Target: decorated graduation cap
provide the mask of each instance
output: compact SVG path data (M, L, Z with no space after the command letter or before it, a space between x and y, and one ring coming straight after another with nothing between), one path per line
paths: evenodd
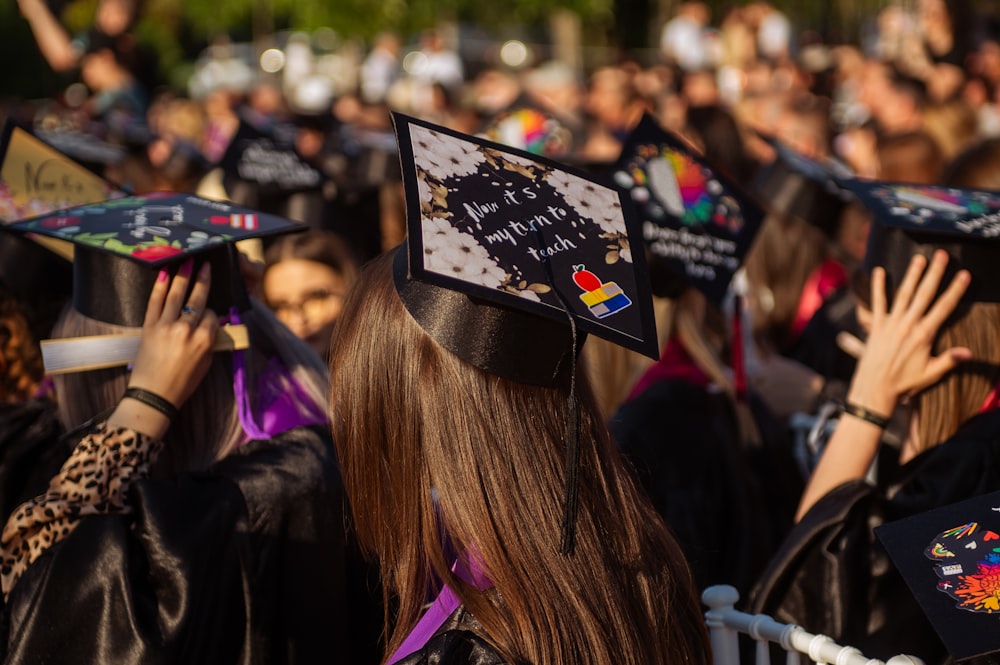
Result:
M798 218L819 228L831 238L836 232L844 206L852 200L850 193L841 185L841 180L854 176L844 164L832 159L814 159L796 151L774 136L760 135L775 151L775 160L763 168L754 179L750 189L757 197L773 210L781 214Z
M937 632L953 659L959 661L1000 651L1000 496L1000 492L993 492L878 527L874 530L923 611Z
M289 141L282 140L272 134L257 128L242 118L237 130L219 163L224 173L224 183L232 199L236 200L241 189L251 188L258 197L265 199L287 196L295 193L320 189L326 180L325 175L301 156Z
M559 157L569 154L573 147L573 135L571 129L555 115L542 109L525 95L521 95L510 105L487 122L480 132L485 138L538 155L550 157Z
M763 218L762 210L730 179L700 157L681 139L663 129L648 113L641 120L626 141L621 154L612 171L615 182L628 189L642 219L642 235L649 257L654 293L673 298L687 285L695 286L717 305L722 303L733 275L739 268L756 235Z
M124 196L124 192L86 167L36 136L27 129L9 121L5 125L0 136L0 220L7 223L70 207Z
M39 138L28 129L8 120L0 134L0 225L64 208L125 196L116 186ZM48 336L63 302L70 297L72 245L65 241L35 236L31 241L10 234L0 234L0 280L21 302L28 316L36 339Z
M657 354L655 329L643 255L630 250L640 239L628 206L617 189L596 181L554 161L394 113L404 181L408 235L405 253L397 259L397 289L409 312L436 340L456 355L488 371L521 382L550 386L574 356L572 327L653 357Z
M70 242L75 246L73 304L75 309L86 316L106 323L134 327L142 326L148 297L160 268L173 272L189 257L212 262L213 279L209 307L223 315L235 306L242 310L249 308L249 301L235 262L235 241L292 231L302 226L279 217L187 194L155 193L147 195L121 198L67 209L10 224L5 229L18 233L40 235Z
M658 352L654 318L643 253L631 251L641 240L626 194L546 158L453 131L400 114L393 114L404 182L408 236L395 258L394 277L400 300L418 324L445 349L482 370L522 383L552 387L568 379L567 470L561 552L568 555L574 548L579 447L575 381L576 356L585 331L655 358Z
M1000 302L1000 282L987 277L995 274L1000 256L997 240L1000 235L1000 192L922 185L902 184L849 179L845 184L874 214L862 272L868 275L875 266L885 268L887 291L891 295L902 279L913 255L917 252L928 256L939 248L948 252L950 259L942 288L946 286L957 271L963 269L970 271L974 278L963 298L964 302ZM858 296L866 300L869 294L861 292Z

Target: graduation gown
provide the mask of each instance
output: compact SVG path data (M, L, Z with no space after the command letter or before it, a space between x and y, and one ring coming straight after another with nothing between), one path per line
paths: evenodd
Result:
M10 404L0 404L0 518L5 522L18 505L44 491L50 479L54 476L73 449L73 442L61 439L63 429L59 421L55 403L48 399L41 398Z
M4 663L104 663L321 664L377 662L377 637L381 618L351 537L346 525L343 489L329 434L319 428L298 428L268 441L249 442L205 472L179 474L165 479L146 478L135 483L128 496L132 514L84 516L69 536L48 550L26 570L10 594L4 616Z
M496 651L474 631L479 628L478 622L462 607L458 607L422 648L399 661L394 665L502 665L506 663Z
M950 440L923 452L901 467L892 463L891 452L883 445L878 485L874 487L860 480L842 484L820 499L794 528L755 587L746 611L768 613L780 622L799 624L810 632L826 634L841 644L857 647L868 657L885 660L901 652L919 657L928 665L947 661L944 647L873 531L873 527L995 490L1000 486L1000 408L970 418Z
M790 527L803 482L789 449L765 427L761 428L765 443L755 450L741 440L738 424L728 395L683 379L664 379L655 382L623 405L608 423L613 436L636 471L637 477L652 503L676 537L689 562L699 589L715 584L731 584L746 593ZM766 415L761 410L759 422L766 422Z

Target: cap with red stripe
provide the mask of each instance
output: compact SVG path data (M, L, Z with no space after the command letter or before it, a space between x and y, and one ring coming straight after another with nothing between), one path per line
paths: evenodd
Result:
M74 305L81 313L105 322L129 326L141 325L148 295L159 269L164 268L172 272L189 258L212 262L213 269L212 308L224 314L232 305L244 309L250 304L236 268L233 244L237 241L304 230L305 226L280 217L188 194L154 193L74 207L13 223L3 228L14 233L45 236L68 241L74 245Z

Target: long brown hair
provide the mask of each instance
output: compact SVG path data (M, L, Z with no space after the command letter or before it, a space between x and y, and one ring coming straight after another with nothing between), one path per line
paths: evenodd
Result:
M923 450L943 442L955 433L961 425L979 412L989 394L1000 382L1000 303L972 303L965 315L947 324L939 333L934 350L938 354L951 347L962 346L972 350L972 360L959 365L941 380L918 395L914 403L917 421L918 449Z
M387 651L392 654L416 621L426 600L444 580L481 625L483 636L510 663L707 663L707 636L689 572L680 549L628 475L601 421L582 371L577 377L580 396L581 475L576 547L571 557L558 555L564 483L568 384L549 389L519 384L479 370L440 348L407 314L394 290L389 254L370 263L349 298L331 350L332 412L335 438L360 542L380 560L387 601L394 596L399 608ZM494 584L493 590L480 591L460 581L450 570L447 549L474 554Z
M951 347L964 346L972 350L972 360L961 364L937 383L921 392L915 400L919 449L924 450L948 439L966 421L978 413L988 395L1000 382L1000 303L974 302L959 316L953 316L940 331L935 342L935 354ZM1000 189L1000 139L987 139L964 151L946 168L944 180L946 185L979 189ZM973 279L989 279L990 275L974 275Z
M24 401L32 397L38 388L43 376L43 370L40 352L37 341L33 338L26 318L16 300L4 291L0 291L0 403L12 403Z
M754 337L763 348L784 353L795 342L792 330L804 286L810 275L828 256L828 241L819 228L797 217L772 213L767 216L745 259L746 272L750 287L747 302L751 309Z

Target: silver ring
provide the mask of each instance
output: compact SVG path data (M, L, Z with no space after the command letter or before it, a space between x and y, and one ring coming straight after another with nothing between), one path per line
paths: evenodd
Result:
M198 311L186 305L182 307L181 313L185 315L191 315L196 317Z

